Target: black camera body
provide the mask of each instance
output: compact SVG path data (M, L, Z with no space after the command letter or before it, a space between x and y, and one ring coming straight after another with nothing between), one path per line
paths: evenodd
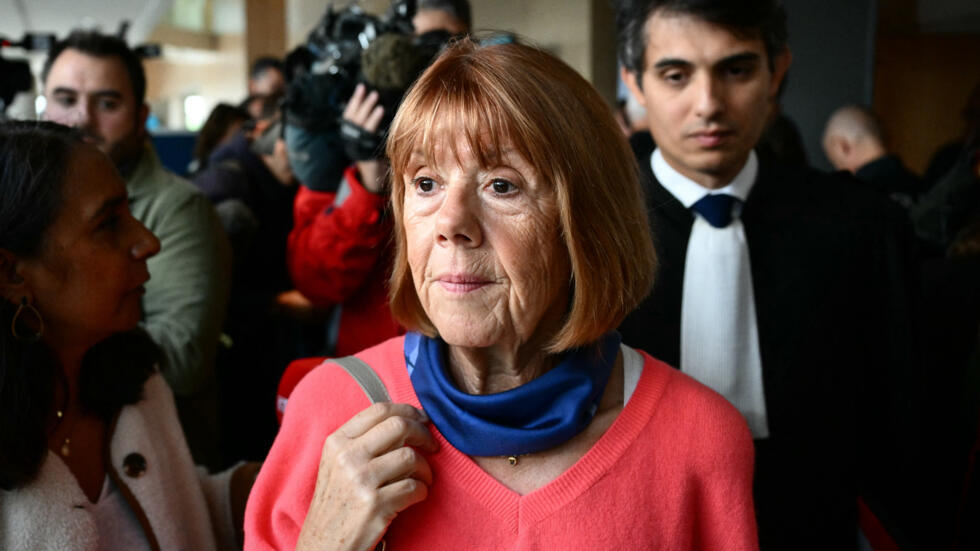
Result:
M351 5L337 12L331 4L320 22L310 33L307 42L290 53L284 61L288 85L283 110L284 135L293 173L304 186L319 191L336 191L343 172L355 159L374 156L379 149L380 137L385 134L407 85L399 89L390 89L368 77L372 68L389 66L379 62L373 52L386 51L394 57L405 55L411 57L414 47L391 51L382 47L394 38L400 43L415 40L412 20L416 10L415 0L394 0L386 13L380 17L366 13L358 5ZM381 105L385 108L385 118L368 146L362 140L352 141L342 133L342 113L356 86L360 81L379 92ZM401 67L413 64L401 60L391 65ZM357 145L358 153L351 153L352 144ZM362 62L370 64L366 75Z
M5 59L0 55L0 120L4 112L18 93L31 90L33 79L29 64L23 60L15 60ZM28 33L17 43L0 36L0 48L7 47L18 47L28 51L46 51L53 45L55 38L54 34Z
M353 4L339 11L331 4L317 26L310 32L306 43L289 54L286 59L286 74L289 84L284 105L287 123L313 130L336 128L345 105L360 79L361 55L376 38L384 34L393 33L411 36L415 32L412 22L416 9L416 0L395 0L385 15L379 17L365 12L360 6Z
M356 75L362 53L374 39L383 34L390 33L409 35L415 34L412 20L416 10L414 0L396 0L384 16L379 17L368 14L356 4L336 13L331 5L321 22L309 35L307 47L323 65L323 70L330 73L342 73L350 77Z

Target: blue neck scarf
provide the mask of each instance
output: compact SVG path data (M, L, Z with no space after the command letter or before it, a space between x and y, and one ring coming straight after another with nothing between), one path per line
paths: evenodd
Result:
M583 430L593 418L619 352L621 337L617 332L608 333L593 345L566 352L557 366L524 385L501 393L482 395L470 395L458 389L452 381L443 359L443 341L409 332L404 339L404 353L411 382L423 408L438 429L452 445L465 454L475 456L521 455L551 449L569 440Z

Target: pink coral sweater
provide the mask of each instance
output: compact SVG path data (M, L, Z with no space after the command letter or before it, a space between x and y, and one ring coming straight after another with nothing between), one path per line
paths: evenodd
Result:
M753 445L747 426L738 412L720 396L689 377L642 352L644 365L636 390L614 423L590 450L558 478L530 493L522 496L501 485L431 427L441 449L426 457L435 476L426 500L399 513L385 536L389 549L524 549L690 549L749 550L758 548L752 496ZM313 494L322 445L326 436L370 403L359 387L341 368L327 363L308 374L290 397L282 428L250 495L245 518L246 550L294 549ZM405 368L402 336L357 354L380 374L393 400L421 407Z

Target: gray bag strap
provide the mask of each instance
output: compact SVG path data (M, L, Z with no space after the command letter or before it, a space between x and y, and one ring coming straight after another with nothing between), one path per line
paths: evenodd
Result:
M372 403L385 402L390 402L391 400L384 384L372 367L363 361L353 356L347 356L339 358L332 358L325 361L335 363L344 369L357 383L367 396Z

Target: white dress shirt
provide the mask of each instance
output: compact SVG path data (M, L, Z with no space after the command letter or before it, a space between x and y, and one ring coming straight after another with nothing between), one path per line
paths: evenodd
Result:
M680 356L681 370L723 395L743 414L755 438L767 438L769 433L767 422L755 305L748 245L740 218L741 208L755 182L758 171L758 161L754 150L742 169L730 183L721 189L710 190L685 177L671 167L657 148L651 156L652 170L660 184L688 209L707 194L729 194L741 200L733 206L733 220L728 226L716 229L696 212L687 248L682 299Z

